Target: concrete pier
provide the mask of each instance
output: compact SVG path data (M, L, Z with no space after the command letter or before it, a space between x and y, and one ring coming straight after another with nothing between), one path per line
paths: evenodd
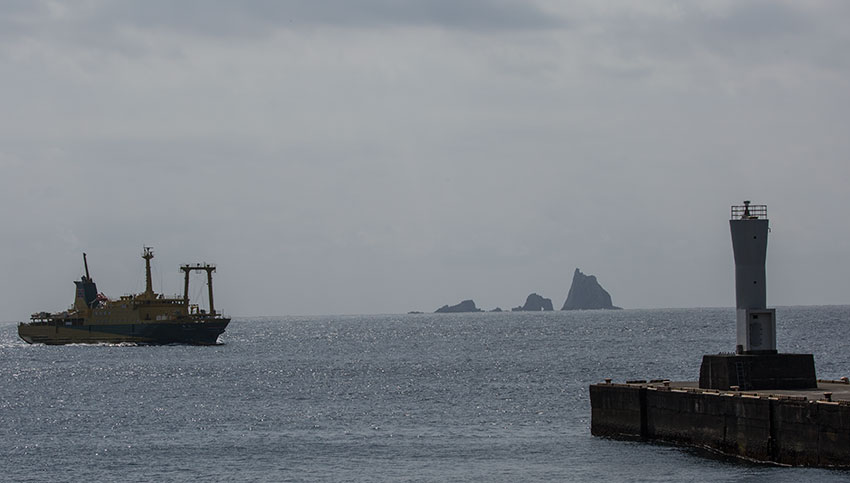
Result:
M707 448L730 455L757 461L791 465L850 467L850 381L817 381L813 354L781 353L777 351L775 310L766 306L765 262L769 229L766 205L754 205L745 200L743 205L732 206L730 224L735 265L736 295L736 352L703 356L698 382L632 381L622 384L605 383L590 385L592 435L656 441Z
M711 449L729 455L756 461L792 465L830 467L850 467L850 382L844 381L818 381L816 389L748 391L700 389L697 382L636 381L620 384L608 382L590 385L592 414L591 433L596 436L663 442Z

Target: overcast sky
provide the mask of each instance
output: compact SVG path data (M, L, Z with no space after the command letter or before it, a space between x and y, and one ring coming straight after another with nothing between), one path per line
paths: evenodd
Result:
M26 320L33 311L66 309L73 300L73 280L82 275L83 250L99 289L111 297L144 290L142 245L154 246L154 289L171 295L182 291L179 263L216 262L216 305L233 316L427 312L470 297L484 309L521 305L532 291L563 305L575 267L596 276L620 307L734 306L734 269L728 225L729 206L747 199L767 206L772 229L768 253L768 304L850 304L850 28L850 2L779 1L647 2L450 0L62 1L8 0L0 2L0 263L0 320Z

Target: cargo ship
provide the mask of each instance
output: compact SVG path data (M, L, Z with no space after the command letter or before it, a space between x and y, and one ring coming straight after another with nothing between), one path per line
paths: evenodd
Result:
M142 257L145 261L146 279L146 290L139 294L121 296L117 299L110 299L100 292L89 273L86 254L82 253L86 273L79 281L75 281L76 293L73 307L59 313L39 312L32 315L30 322L18 324L18 335L28 343L41 343L50 345L104 343L170 344L214 345L231 320L215 310L213 300L212 274L215 270L215 265L203 263L181 265L179 270L185 274L183 296L168 297L153 292L151 274L151 261L154 257L152 247L143 247ZM204 310L189 301L189 274L194 271L206 272L209 293L209 310Z

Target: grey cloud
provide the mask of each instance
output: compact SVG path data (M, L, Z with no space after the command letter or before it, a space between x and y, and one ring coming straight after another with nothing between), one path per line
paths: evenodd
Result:
M27 18L31 18L35 16L43 16L49 14L49 9L46 3L26 0L10 0L0 3L0 20L11 23L23 21Z
M190 0L182 1L152 0L144 2L127 0L95 3L58 12L51 11L46 2L8 2L0 7L6 33L20 33L33 27L43 32L47 26L53 31L86 31L111 34L125 27L169 31L207 36L252 37L267 35L277 29L325 26L348 28L433 27L454 30L489 31L550 29L564 25L564 20L528 2L513 2L502 0L457 0L405 1L400 0L326 1L292 0L288 1L258 0L235 2L219 0Z
M588 37L592 55L584 56L600 74L614 78L649 75L653 70L667 75L670 71L661 68L666 64L674 67L699 64L698 59L720 62L732 71L751 72L761 66L774 66L788 63L813 66L819 70L844 71L847 67L845 52L849 38L842 22L837 20L850 14L848 8L839 3L807 4L759 1L755 2L732 2L727 5L696 3L679 3L666 12L652 9L614 10L610 12L572 16L574 29Z
M676 15L660 16L651 12L623 14L617 14L598 20L607 35L614 34L612 41L620 40L622 46L635 48L646 47L647 51L659 53L691 53L694 48L714 49L718 46L734 45L743 50L755 41L774 41L818 30L818 24L811 18L813 12L788 6L778 2L744 2L727 9L710 10L699 4L682 4Z
M33 25L45 22L50 16L49 10L45 4L23 0L11 0L9 1L0 3L0 39L15 38L27 34Z
M777 2L742 2L734 4L730 10L720 15L702 16L701 25L704 31L716 35L744 41L765 38L784 37L809 31L815 27L808 17L807 11Z
M809 42L814 38L826 38L827 42L836 40L837 33L824 24L819 25L811 16L813 11L777 2L743 2L734 4L729 10L717 13L692 10L688 12L684 26L690 29L691 46L693 50L709 52L760 64L772 62L786 57L788 51L811 50L814 45ZM681 38L688 38L688 31L681 31L676 34Z
M454 29L487 30L535 29L558 27L561 21L530 3L520 3L501 0L437 0L425 1L367 0L354 2L341 0L325 1L292 0L288 1L258 0L237 3L225 1L194 1L174 2L160 0L140 3L131 1L107 4L102 12L103 17L142 26L148 25L188 29L205 34L250 34L254 32L289 26L323 25L349 27L433 26Z
M366 0L354 2L342 0L319 1L299 0L282 1L262 0L235 2L220 0L188 0L177 2L162 0L139 2L130 0L100 1L69 7L34 0L0 5L0 39L7 39L7 48L15 49L16 41L36 39L39 44L79 47L96 55L103 53L117 53L123 57L138 58L152 53L146 40L161 34L195 38L251 42L264 39L278 31L313 29L326 27L341 30L430 28L458 32L469 32L487 35L502 32L548 30L566 26L566 20L529 2L512 2L504 0ZM179 44L171 43L168 52L157 51L158 55L181 56ZM0 49L0 56L9 53Z

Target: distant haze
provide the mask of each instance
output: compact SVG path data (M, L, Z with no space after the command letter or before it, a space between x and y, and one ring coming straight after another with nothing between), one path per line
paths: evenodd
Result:
M2 224L0 320L26 320L33 311L66 309L73 300L73 280L83 274L82 251L101 290L111 297L144 289L142 245L154 246L154 289L171 294L182 290L179 263L216 262L216 305L235 316L429 311L470 298L483 309L519 306L532 291L563 305L575 267L596 276L619 307L733 306L734 274L728 225L729 205L748 199L767 206L772 229L768 252L768 303L774 305L850 303L850 225L847 213L850 202L850 3L840 1L596 2L467 0L401 1L58 1L15 0L0 3L0 220Z

